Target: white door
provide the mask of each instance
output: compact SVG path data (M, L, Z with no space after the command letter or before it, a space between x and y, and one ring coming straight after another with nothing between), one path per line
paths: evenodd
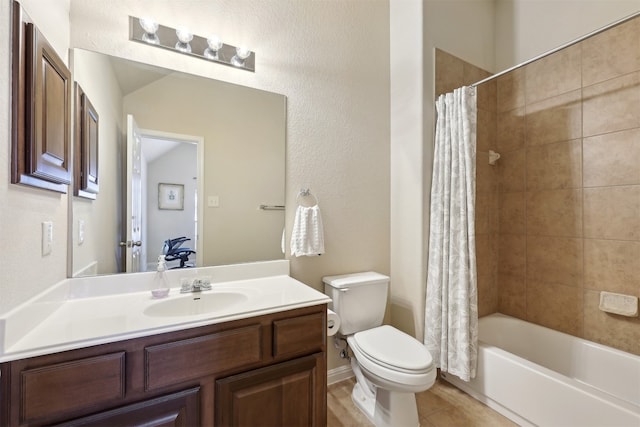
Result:
M132 115L127 115L127 162L126 185L127 190L126 201L126 242L121 242L121 246L126 246L126 272L139 272L142 260L142 204L142 182L141 175L142 163L141 138L139 129Z

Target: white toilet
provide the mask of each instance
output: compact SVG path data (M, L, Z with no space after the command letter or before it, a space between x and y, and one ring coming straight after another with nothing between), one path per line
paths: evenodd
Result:
M436 380L436 371L430 354L424 345L411 336L389 325L381 326L385 312L389 282L389 277L375 272L364 272L344 275L323 277L325 293L333 299L331 309L337 313L340 318L339 335L344 336L355 357L351 357L351 365L357 381L352 393L352 400L377 427L414 427L419 425L415 393L429 389Z

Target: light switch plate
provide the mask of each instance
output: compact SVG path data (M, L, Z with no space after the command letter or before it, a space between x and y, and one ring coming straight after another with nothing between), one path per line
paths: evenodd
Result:
M78 243L79 245L83 244L84 240L85 230L85 224L84 220L78 220Z
M219 196L208 196L208 207L219 207Z
M48 255L52 252L53 236L53 223L50 221L42 222L42 256Z

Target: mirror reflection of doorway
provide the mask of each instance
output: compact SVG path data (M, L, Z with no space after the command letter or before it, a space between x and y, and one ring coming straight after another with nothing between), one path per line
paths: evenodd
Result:
M201 208L198 204L198 199L201 192L200 160L202 156L203 138L195 136L169 133L146 129L140 129L142 163L140 192L142 225L140 255L140 271L153 271L156 267L158 256L163 254L165 240L183 237L187 239L182 246L193 250L186 265L191 266L200 266L202 256L199 228L202 222L197 220L202 214ZM182 203L169 205L161 203L161 188L179 189ZM166 262L169 269L181 266L180 260Z
M183 237L187 239L181 246L191 248L195 253L190 255L187 266L196 266L198 234L197 229L198 178L197 173L197 141L181 139L175 137L152 135L148 132L143 132L142 141L142 148L143 158L146 163L146 173L143 181L146 186L146 203L143 203L143 216L146 220L146 227L143 227L143 238L146 237L146 254L142 254L147 263L147 271L155 270L158 255L162 254L164 244L166 240ZM178 194L184 201L175 209L162 208L161 201L160 184L173 184L182 190L182 194ZM174 268L180 265L179 260L167 261L168 268Z

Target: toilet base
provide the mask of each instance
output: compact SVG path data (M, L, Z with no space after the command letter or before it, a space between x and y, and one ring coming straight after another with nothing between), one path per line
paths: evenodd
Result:
M375 388L375 393L373 397L366 393L359 382L357 382L352 392L352 399L355 404L367 417L376 427L419 427L419 422L416 402L415 393L406 393L391 391L380 388Z
M371 423L375 424L374 418L375 406L375 400L365 395L360 383L356 383L353 389L351 396L354 403L360 410L364 414L365 414Z

